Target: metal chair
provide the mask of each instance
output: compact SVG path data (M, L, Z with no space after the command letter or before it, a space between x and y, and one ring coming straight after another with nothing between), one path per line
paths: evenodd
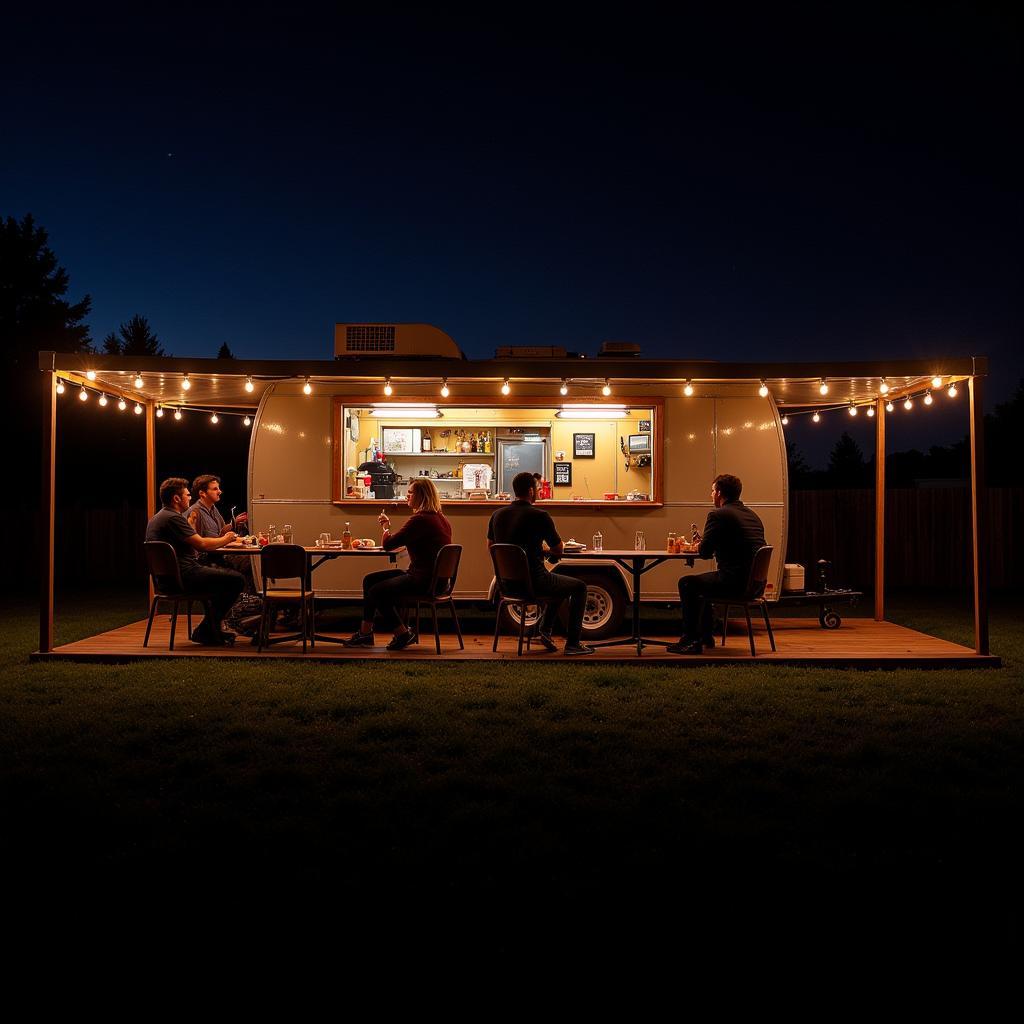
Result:
M182 601L186 604L188 632L191 638L192 631L191 608L194 601L205 602L210 601L213 595L200 591L189 591L183 586L178 558L173 545L165 541L144 541L144 552L153 584L154 594L151 604L143 646L147 647L159 601L173 602L170 630L169 650L173 650L179 606Z
M519 608L520 620L518 644L518 656L522 655L528 606L535 605L538 609L538 619L551 600L535 593L525 550L517 545L501 543L492 545L490 551L499 593L499 600L492 651L497 652L502 612L506 606ZM528 652L530 648L530 638L525 636Z
M441 547L436 557L428 595L410 595L401 602L402 607L415 608L415 630L418 642L420 623L420 610L422 605L429 605L432 612L436 653L441 654L437 609L439 605L445 605L449 608L459 643L460 650L464 650L464 642L454 603L454 592L462 551L462 545L451 544Z
M258 649L261 653L264 647L301 638L303 653L307 652L307 640L311 647L315 647L315 619L314 592L308 584L308 566L306 552L300 544L269 544L263 548L260 555L263 607L258 633ZM270 628L272 606L278 603L299 603L301 612L301 633L270 638ZM269 581L294 580L300 582L297 588L268 588Z
M729 610L732 605L739 605L743 607L746 619L750 647L752 657L756 657L756 651L749 608L756 606L760 608L766 625L772 652L777 650L764 596L773 549L773 546L765 546L758 549L755 553L746 587L742 595L732 598L719 598L711 599L712 606L719 604L725 605L722 621L722 646L725 646L728 624Z

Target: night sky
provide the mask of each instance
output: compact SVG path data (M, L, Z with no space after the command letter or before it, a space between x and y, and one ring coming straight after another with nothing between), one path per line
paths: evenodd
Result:
M604 338L637 341L646 355L718 359L796 359L989 354L993 362L990 400L1009 398L1024 370L1021 353L1020 26L1008 13L965 7L910 15L858 5L827 14L816 8L752 15L732 7L718 20L631 5L605 20L518 5L477 20L379 7L373 16L319 15L309 9L235 5L229 13L77 14L8 22L0 76L4 148L0 171L0 215L34 213L71 276L71 295L92 294L95 341L137 312L147 316L170 354L213 356L223 341L240 357L328 357L335 320L426 321L446 329L472 358L490 356L498 344L556 344L592 354ZM967 429L963 403L952 413L939 408L892 431L895 448L951 442ZM827 446L801 427L796 436L816 461Z

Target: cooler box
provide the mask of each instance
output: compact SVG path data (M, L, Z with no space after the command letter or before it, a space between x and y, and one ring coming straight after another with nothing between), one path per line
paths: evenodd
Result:
M796 564L785 564L782 583L782 591L785 593L790 592L801 592L806 589L805 582L805 569L802 565Z

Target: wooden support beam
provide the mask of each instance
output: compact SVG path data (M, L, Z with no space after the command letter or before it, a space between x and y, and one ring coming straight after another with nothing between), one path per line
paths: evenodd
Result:
M40 617L39 650L44 653L52 651L54 644L54 582L55 538L55 444L57 397L56 390L57 378L55 372L47 371L42 374L42 452L40 506Z
M147 401L145 405L146 483L146 505L147 523L156 513L156 486L155 425L155 403ZM148 576L149 602L152 602L154 592L152 578Z
M875 421L876 428L875 527L874 615L875 621L884 621L885 549L885 499L886 439L885 435L886 419L886 399L880 397L877 401Z
M987 487L985 481L983 387L981 377L971 377L968 383L970 407L971 487L975 640L976 653L986 656L989 652L988 587Z

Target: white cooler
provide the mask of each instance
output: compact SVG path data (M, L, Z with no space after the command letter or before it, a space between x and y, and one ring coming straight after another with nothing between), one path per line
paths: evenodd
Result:
M782 583L782 590L784 593L789 592L800 592L806 590L805 581L805 570L804 566L797 564L785 564Z

